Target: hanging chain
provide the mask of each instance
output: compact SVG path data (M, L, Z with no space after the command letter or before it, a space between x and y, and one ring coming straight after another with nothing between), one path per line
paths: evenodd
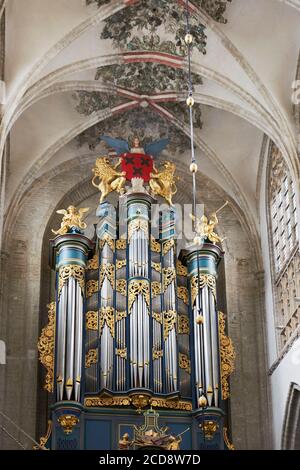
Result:
M198 169L195 158L194 141L193 109L194 104L193 91L193 87L191 67L191 61L192 47L193 37L191 33L190 22L189 0L186 0L186 6L185 10L186 16L186 34L184 40L187 47L188 73L188 96L186 102L189 109L190 132L191 154L190 172L192 173L193 183L193 206L192 213L195 218L196 216L196 173ZM194 220L194 228L195 224L196 220Z

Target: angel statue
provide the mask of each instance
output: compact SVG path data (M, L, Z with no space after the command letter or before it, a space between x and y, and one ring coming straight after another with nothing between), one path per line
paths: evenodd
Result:
M81 208L77 210L75 206L72 205L67 208L67 210L63 209L56 211L57 214L62 214L63 217L60 228L56 231L52 229L52 232L56 235L63 235L69 232L73 228L79 230L84 229L88 226L81 220L84 214L89 211L89 208Z
M194 216L194 215L190 214L191 218L195 224L195 231L197 235L194 239L195 244L203 243L207 239L215 244L223 241L214 231L215 227L218 223L217 213L223 209L224 207L228 205L228 201L216 211L212 212L208 218L204 215L200 218Z
M163 169L159 171L154 167L154 171L150 175L149 185L154 195L158 195L164 197L171 206L173 205L172 200L173 195L177 194L177 188L175 182L176 177L174 175L176 168L175 164L171 162L166 161L163 165Z
M147 155L153 157L157 157L164 149L169 143L169 139L165 138L148 144L143 148L141 146L139 138L136 136L133 140L133 144L132 148L127 141L121 139L117 139L106 136L101 136L101 140L103 140L107 145L115 150L118 156L128 153L138 154L142 154Z

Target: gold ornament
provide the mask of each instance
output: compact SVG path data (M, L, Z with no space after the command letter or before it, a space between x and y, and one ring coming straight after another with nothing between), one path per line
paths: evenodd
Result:
M123 348L125 349L116 349L116 355L124 359L127 359L127 348Z
M152 398L151 401L151 406L154 408L163 408L177 410L192 411L192 405L190 402L176 399L153 398Z
M149 223L147 220L140 218L136 218L129 223L128 228L128 239L130 243L130 241L134 232L141 230L145 233L145 237L149 236L148 235Z
M94 174L92 181L92 185L97 188L101 192L100 203L104 201L108 194L114 191L116 191L121 194L125 193L126 172L118 172L117 169L121 162L121 158L114 167L110 165L110 160L107 156L103 156L96 160L96 167L92 170ZM95 181L97 178L100 180L97 184Z
M152 295L154 297L161 294L161 283L157 281L154 281L151 283Z
M211 290L214 296L216 296L216 280L214 276L209 274L200 274L200 289L202 289L206 286L208 286ZM198 294L198 275L196 275L192 277L191 282L191 294L192 306L194 306L194 303L196 298Z
M126 266L126 259L122 260L116 260L116 269L118 270Z
M77 210L76 207L71 205L66 209L68 210L62 209L55 212L63 215L63 217L60 228L56 231L52 229L52 232L56 235L63 235L69 232L72 227L75 227L80 229L84 229L88 226L82 220L83 215L88 212L89 208L81 208Z
M94 280L89 280L86 284L86 295L88 299L90 297L99 290L98 287L98 281Z
M100 283L99 290L100 290L103 284L105 278L106 276L111 285L112 289L116 288L115 287L115 268L114 264L110 263L105 263L107 264L101 265L100 272Z
M97 396L85 397L84 401L84 405L88 408L93 407L118 407L123 406L127 407L131 405L138 407L143 405L143 403L146 403L144 407L150 405L154 408L160 408L167 409L188 411L192 411L192 403L186 400L180 400L177 398L168 399L164 398L151 398L150 396L143 394L137 394L129 396L115 396L111 397L103 396Z
M125 296L127 295L127 284L125 279L118 279L116 282L116 291Z
M62 266L59 270L58 289L58 297L59 297L62 289L70 277L73 277L79 284L83 293L84 293L85 279L85 269L78 265L69 264L71 265Z
M150 401L150 397L148 395L142 394L135 394L130 396L132 406L133 405L136 409L137 407L137 412L141 412L142 409L149 405Z
M225 333L225 316L223 312L219 312L219 334L220 346L221 368L221 372L222 394L222 399L225 400L229 398L230 394L229 381L229 377L234 371L234 364L236 356L232 340Z
M203 394L199 399L199 407L202 408L206 407L207 405L207 400L205 396Z
M189 324L189 320L188 316L184 315L179 315L178 318L178 333L181 334L189 334L190 332Z
M215 434L219 427L219 426L216 421L210 420L205 420L203 424L202 422L200 425L200 428L202 431L205 437L205 439L210 440L212 440Z
M152 261L151 264L152 269L153 269L158 272L161 273L161 263L157 263Z
M110 247L113 252L115 251L115 240L107 233L105 233L102 238L103 239L99 240L99 248L102 250L105 244L107 243L109 247Z
M166 161L163 165L164 168L159 171L153 165L154 173L150 173L149 185L154 195L158 195L162 197L172 206L172 198L177 192L176 183L175 185L176 178L174 175L176 169L176 165L174 163Z
M94 311L88 311L86 314L86 328L90 330L98 330L98 312Z
M228 435L228 431L227 427L224 427L223 430L223 434L225 445L227 446L228 450L232 450L231 451L235 450L235 448L233 444L229 441Z
M194 216L196 215L190 214L191 218L195 224L195 228L196 236L194 240L195 244L201 244L207 239L213 243L221 243L222 239L214 232L214 228L218 223L217 213L221 211L225 207L229 204L227 200L218 210L212 213L209 217L209 219L204 215L200 218Z
M125 311L116 311L116 322L121 321L123 319L127 317L127 312Z
M85 360L85 367L88 368L92 366L90 365L97 363L98 361L98 350L96 349L91 349L87 352Z
M33 450L41 450L39 449L46 450L51 450L45 447L45 446L50 438L51 437L52 429L52 421L50 420L48 420L48 427L46 433L46 435L42 437L40 437L39 445L33 446Z
M177 318L177 312L174 310L163 311L163 316L164 336L164 340L166 341L169 335L170 331L172 331L176 324Z
M204 317L202 315L198 315L196 318L196 322L199 326L200 325L204 323Z
M72 433L73 432L73 428L79 423L79 419L77 416L71 415L61 415L58 419L58 423L60 424L63 429L64 433L68 435Z
M130 404L130 398L125 396L104 397L98 396L96 397L86 397L84 400L84 405L89 408L92 407L107 407L118 406L116 407L123 406L129 406Z
M98 254L95 254L92 259L89 260L87 264L87 270L97 270L99 267L99 263Z
M163 271L163 292L165 292L167 288L176 278L176 272L175 268L170 267L168 268L163 268L162 273Z
M177 260L176 268L177 270L177 275L187 277L188 271L187 273L187 268L184 266L180 260Z
M49 393L53 391L54 369L54 358L55 336L55 328L56 306L56 302L52 302L47 305L48 311L48 325L43 328L37 346L39 354L39 359L41 363L47 370L44 387Z
M120 239L122 240L116 240L116 248L119 250L125 250L126 248L126 240L124 239Z
M163 357L163 350L153 350L152 356L153 360L155 360Z
M170 250L172 248L175 246L175 241L176 240L172 239L167 241L163 244L163 255L166 255Z
M149 282L146 280L136 280L136 279L129 282L128 291L128 308L129 312L131 312L132 306L135 301L136 297L140 294L142 294L144 298L147 305L148 309L150 308L150 291Z
M180 286L177 289L177 294L179 299L181 299L187 306L189 303L188 289L186 287Z
M162 324L163 320L162 318L162 314L161 313L153 312L152 311L152 316L158 323Z
M190 360L187 355L180 353L179 354L179 367L184 370L189 374L191 374L191 365Z
M162 252L161 251L161 244L153 238L151 238L150 247L151 247L151 251L158 253Z
M115 321L114 320L114 309L113 307L105 306L107 307L102 307L99 312L99 332L100 336L101 336L104 325L106 323L110 331L111 336L114 337L115 333L114 328Z

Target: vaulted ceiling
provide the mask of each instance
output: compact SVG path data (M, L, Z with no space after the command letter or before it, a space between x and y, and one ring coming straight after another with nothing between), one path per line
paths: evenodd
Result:
M28 0L6 0L6 50L5 65L6 99L1 131L1 146L10 132L10 154L6 206L8 212L17 206L36 179L62 163L92 152L99 154L108 151L98 137L104 132L115 137L130 138L135 132L147 140L168 136L172 142L166 153L168 157L186 164L188 182L189 149L187 112L185 103L186 95L187 67L184 45L184 0ZM193 0L189 3L194 41L192 68L196 104L194 109L196 156L200 171L221 186L255 225L257 218L257 186L262 140L264 133L275 142L292 168L297 172L297 131L291 99L292 83L296 76L300 39L300 0L237 0L218 2L211 0Z

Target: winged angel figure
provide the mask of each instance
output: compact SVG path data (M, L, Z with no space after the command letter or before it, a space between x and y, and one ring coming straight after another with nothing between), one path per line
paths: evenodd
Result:
M117 152L117 156L128 153L135 153L148 155L155 158L162 152L169 143L169 139L166 138L147 144L143 149L140 145L140 141L138 137L135 137L133 141L133 147L130 147L129 143L125 140L112 138L108 136L102 136L101 139L105 142L112 148Z
M74 228L80 229L84 229L88 226L82 220L83 215L88 212L89 208L82 208L78 209L74 206L70 205L67 210L63 209L56 211L58 214L62 214L63 217L60 228L56 231L52 229L52 232L56 235L63 235L69 232L71 228L76 227Z

